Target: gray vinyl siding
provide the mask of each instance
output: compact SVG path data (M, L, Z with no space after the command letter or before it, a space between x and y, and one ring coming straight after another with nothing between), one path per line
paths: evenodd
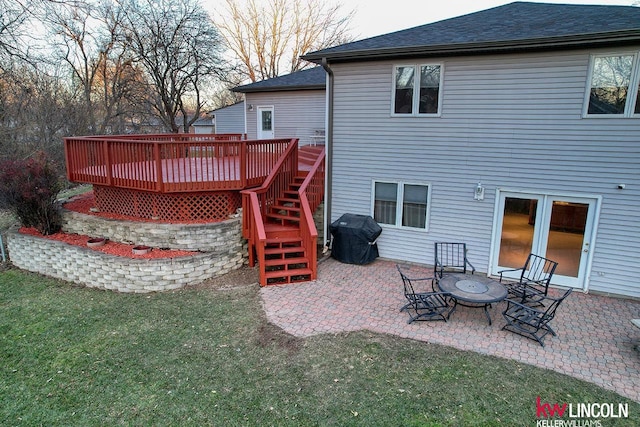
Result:
M486 272L489 266L497 189L570 194L578 196L598 196L602 199L589 286L589 290L640 297L640 154L640 118L582 118L583 107L590 57L591 51L452 58L395 62L376 62L332 65L335 76L335 98L332 203L331 221L345 213L372 214L372 180L405 181L431 185L430 213L427 232L385 227L378 242L380 255L385 258L432 264L434 241L466 241L469 247L469 258L478 270ZM392 71L395 64L443 63L443 93L440 117L391 117ZM473 193L478 181L486 188L484 201L473 200ZM617 190L618 183L626 183L626 190Z
M244 102L240 102L233 105L219 109L214 112L215 118L216 133L245 133L245 106Z
M326 90L300 90L298 91L290 91L255 93L246 93L246 105L253 104L253 111L247 111L247 132L249 140L257 138L257 112L259 106L274 106L274 138L299 138L299 145L307 145L315 142L311 137L316 131L325 130Z

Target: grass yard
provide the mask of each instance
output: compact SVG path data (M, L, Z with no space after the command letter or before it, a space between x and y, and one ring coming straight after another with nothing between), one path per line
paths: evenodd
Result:
M192 426L424 426L475 425L536 426L536 396L549 403L629 403L630 419L603 420L602 425L640 425L640 405L589 383L519 363L443 347L366 332L298 339L265 322L257 286L239 274L192 289L163 294L131 295L85 289L11 268L0 273L0 426L110 426L115 425Z

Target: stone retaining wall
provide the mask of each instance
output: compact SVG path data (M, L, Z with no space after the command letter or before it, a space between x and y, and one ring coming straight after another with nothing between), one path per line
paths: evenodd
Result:
M207 279L225 274L242 266L245 262L245 253L232 245L221 251L205 253L182 257L153 259L133 259L111 255L58 241L18 233L16 229L7 233L9 253L12 263L19 268L94 288L114 290L122 292L139 293L176 289L199 283Z
M236 214L234 218L219 222L203 224L176 224L108 219L97 216L84 214L63 209L62 216L62 228L64 232L104 238L121 243L145 245L158 248L207 252L214 252L230 250L243 251L244 242L241 229L241 216Z
M176 289L200 283L207 279L219 276L241 267L247 262L248 247L241 233L241 219L239 215L222 222L202 224L174 224L115 220L63 210L63 231L93 237L103 237L115 242L144 245L153 247L203 252L192 256L151 259L135 259L117 256L62 242L19 233L12 229L7 235L8 252L12 263L19 268L94 288L140 293Z

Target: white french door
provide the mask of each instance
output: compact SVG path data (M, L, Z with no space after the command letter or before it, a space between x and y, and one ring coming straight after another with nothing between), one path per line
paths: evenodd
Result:
M495 274L500 270L523 267L529 253L534 253L559 262L551 283L559 285L587 289L589 270L592 258L591 249L595 237L596 219L600 199L580 197L544 194L509 192L500 191L497 200L496 224L494 229L491 274Z
M258 107L257 111L258 115L257 120L257 127L258 125L257 133L258 139L270 139L274 138L274 107L270 106L266 107Z

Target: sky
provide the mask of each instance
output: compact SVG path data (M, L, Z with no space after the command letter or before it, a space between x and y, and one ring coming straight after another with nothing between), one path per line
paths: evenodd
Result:
M352 26L357 39L371 37L442 20L475 12L510 3L516 0L399 0L395 2L387 0L342 0L338 2L346 10L355 10L355 15L352 21ZM624 5L631 6L634 0L528 0L533 2L546 3L581 4ZM393 4L401 5L401 7L392 7Z
M328 0L341 5L344 12L355 11L351 26L356 40L375 36L442 20L510 3L513 0L373 0ZM626 5L629 6L640 1L634 0L528 0L533 2L579 4ZM224 0L203 0L206 9L213 11L217 7L224 7Z

